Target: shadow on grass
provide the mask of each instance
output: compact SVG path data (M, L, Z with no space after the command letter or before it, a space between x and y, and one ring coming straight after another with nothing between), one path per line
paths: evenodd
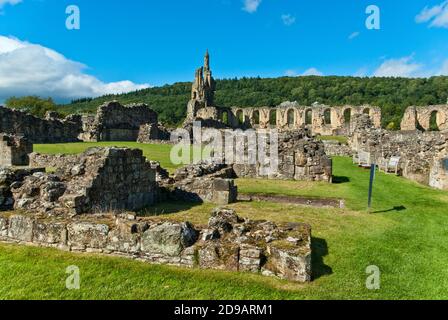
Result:
M333 183L335 184L339 184L346 183L350 182L350 178L345 176L333 176Z
M396 206L390 209L386 210L371 212L374 213L384 213L391 212L395 211L398 212L408 209L404 206L403 205L399 206Z
M176 201L169 201L159 203L155 206L149 207L139 211L139 216L157 216L167 214L172 214L177 213L182 211L186 211L196 206L200 206L202 204L198 202L196 203L192 202Z
M328 253L328 246L326 240L319 238L314 238L313 236L311 245L312 247L312 276L314 280L326 275L330 275L333 273L332 268L324 263L323 259Z

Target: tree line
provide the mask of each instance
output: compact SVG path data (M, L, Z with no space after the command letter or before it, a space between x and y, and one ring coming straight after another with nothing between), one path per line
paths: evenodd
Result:
M442 76L427 78L368 78L329 76L323 77L313 76L301 77L223 79L216 81L215 105L220 106L261 107L265 106L274 107L285 101L296 101L303 105L311 105L315 102L331 105L357 105L368 104L382 108L382 125L390 129L399 129L400 122L406 108L411 105L422 106L437 104L446 104L448 96L448 77ZM57 105L50 99L41 99L37 97L11 98L6 101L6 106L25 110L39 116L43 115L47 111L57 111L63 115L78 113L94 113L99 105L110 100L117 100L123 104L134 103L146 103L159 114L159 120L167 125L176 126L183 122L186 114L186 105L190 97L191 82L183 82L117 95L109 95L96 98L84 98L75 100L68 104Z

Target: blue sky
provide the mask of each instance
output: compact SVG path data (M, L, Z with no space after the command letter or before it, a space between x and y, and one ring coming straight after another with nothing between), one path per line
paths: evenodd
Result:
M192 80L195 68L201 65L206 48L210 49L212 69L216 78L250 76L273 77L286 75L297 76L304 74L333 75L392 76L422 77L448 73L448 2L441 0L350 0L188 0L127 0L0 0L0 101L9 95L34 94L51 95L60 100L87 95L93 95ZM64 26L67 16L65 12L67 5L77 5L80 10L81 30L69 30ZM381 30L368 30L364 24L368 16L365 12L368 5L376 5L380 10Z

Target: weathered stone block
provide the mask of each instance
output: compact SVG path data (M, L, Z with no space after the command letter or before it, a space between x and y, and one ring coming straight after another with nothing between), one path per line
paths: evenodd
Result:
M239 247L237 244L229 242L222 242L208 241L199 246L198 251L199 267L205 269L212 269L225 270L238 271L239 263L238 264L239 252Z
M34 226L33 241L34 242L49 244L60 244L65 245L67 240L67 234L66 225L63 223L57 223L36 221Z
M8 219L5 217L1 217L0 215L0 237L7 237L8 233Z
M194 229L190 223L177 223L165 222L165 223L152 227L151 227L143 233L141 241L141 248L144 253L161 253L170 256L176 256L180 254L183 249L188 247L195 243L198 237L198 232Z
M105 247L107 243L107 238L109 231L109 227L104 224L97 224L86 222L75 222L77 223L72 223L67 226L68 234L68 244L78 249L92 248L96 248L100 249Z
M32 242L33 238L33 232L34 220L29 217L15 215L15 216L10 217L9 222L8 237L12 239L17 240L28 242Z

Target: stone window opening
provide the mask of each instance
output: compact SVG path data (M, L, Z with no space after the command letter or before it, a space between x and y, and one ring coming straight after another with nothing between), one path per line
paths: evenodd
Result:
M331 111L330 109L326 109L324 112L324 124L327 125L331 125L332 121L331 120Z
M438 125L438 111L435 110L431 112L429 124L429 131L440 131Z
M369 115L370 117L370 110L371 109L367 108L363 110L363 114Z
M351 121L351 114L352 112L350 108L349 109L345 109L344 112L344 122L345 126L349 126Z
M312 125L312 119L313 121L312 117L313 119L312 111L313 110L310 109L306 110L305 115L305 124L308 125Z
M254 126L255 125L259 125L260 123L260 113L257 109L255 112L254 110L252 117Z
M269 116L269 122L271 126L276 126L277 124L277 110L271 110Z
M240 124L244 124L244 117L243 112L242 110L238 110L236 114L237 119L239 124L242 125Z
M293 127L295 123L295 114L294 110L290 109L289 111L288 109L287 116L287 123L289 127Z

